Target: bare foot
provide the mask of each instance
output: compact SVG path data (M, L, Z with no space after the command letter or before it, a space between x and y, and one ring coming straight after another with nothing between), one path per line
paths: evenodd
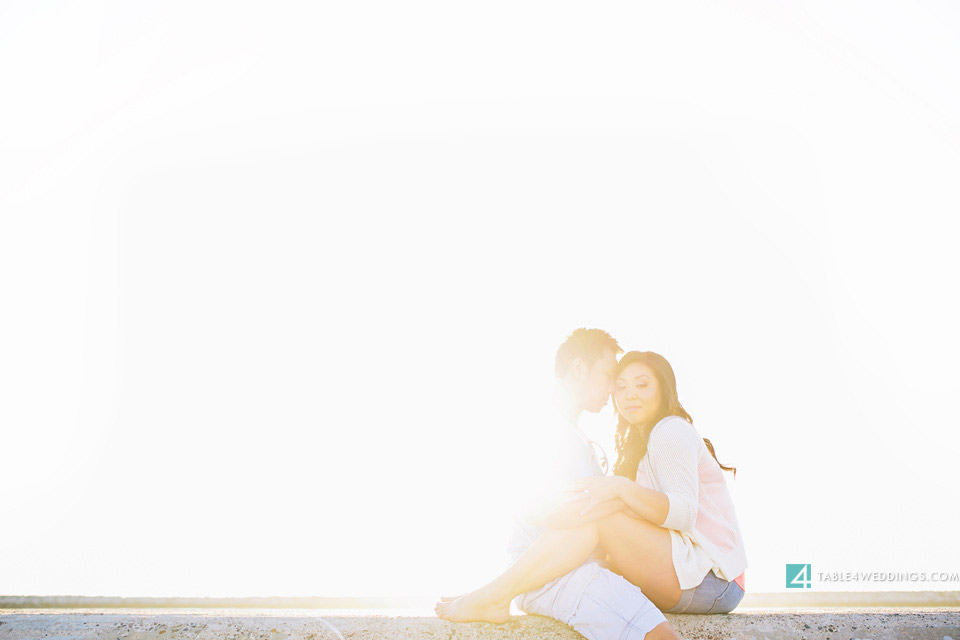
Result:
M511 619L510 610L510 600L502 601L492 601L479 590L467 594L450 601L442 601L436 604L435 610L438 616L444 619L456 622L485 621L501 624Z
M644 640L682 640L671 627L667 621L659 624L644 636Z
M456 596L441 596L440 599L441 602L451 602L461 597L462 597L463 594Z

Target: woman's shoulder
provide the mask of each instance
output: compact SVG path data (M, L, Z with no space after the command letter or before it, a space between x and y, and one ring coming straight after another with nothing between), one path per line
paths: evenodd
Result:
M650 441L673 441L677 440L684 441L700 441L701 439L694 425L683 418L675 415L671 415L660 420L652 429L650 433Z

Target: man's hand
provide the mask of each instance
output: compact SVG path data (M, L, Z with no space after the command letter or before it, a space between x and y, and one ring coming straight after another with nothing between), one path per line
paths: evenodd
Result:
M580 515L585 515L601 503L619 499L623 490L634 483L623 476L604 476L598 477L584 478L573 482L568 485L568 489L579 492L569 498L567 502L582 502L583 506Z

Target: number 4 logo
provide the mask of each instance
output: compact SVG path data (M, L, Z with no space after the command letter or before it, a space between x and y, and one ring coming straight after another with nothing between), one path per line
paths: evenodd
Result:
M812 588L812 573L810 564L786 564L786 588Z

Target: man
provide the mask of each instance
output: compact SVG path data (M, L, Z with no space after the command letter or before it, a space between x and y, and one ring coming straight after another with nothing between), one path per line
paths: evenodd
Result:
M595 520L620 509L623 505L601 504L586 515L580 515L583 504L567 502L572 494L563 488L576 479L604 474L592 444L576 424L583 411L597 413L606 405L613 388L613 375L621 348L607 332L597 329L576 329L557 350L554 370L558 381L555 397L555 428L548 447L550 467L541 474L544 485L537 498L517 522L509 550L514 562L547 526L564 527ZM577 568L537 589L517 596L513 601L523 612L551 617L569 625L590 640L678 639L663 615L637 587L609 569L604 560L606 553L599 545L589 560ZM509 616L509 603L498 604L495 610L473 611L469 596L438 603L436 611L442 617L452 620L501 620Z

